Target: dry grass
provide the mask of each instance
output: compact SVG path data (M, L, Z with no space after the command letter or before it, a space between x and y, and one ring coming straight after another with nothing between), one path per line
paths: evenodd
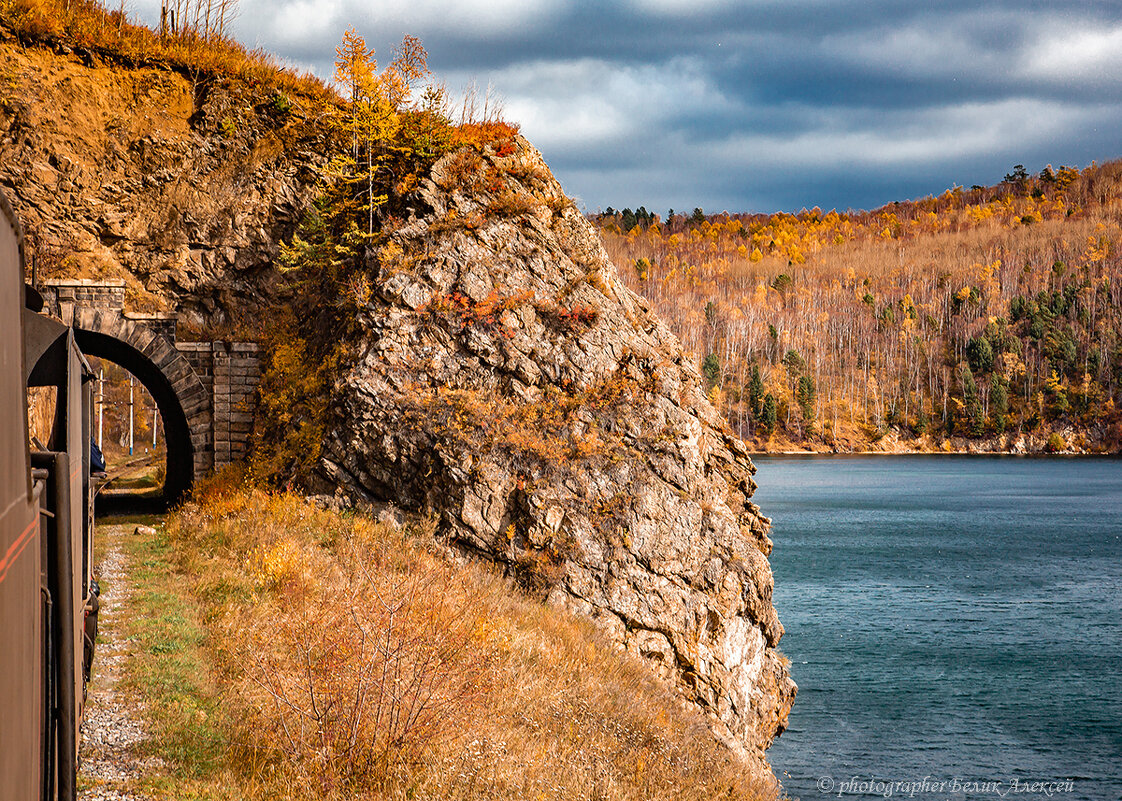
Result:
M455 565L433 545L431 524L398 529L357 516L322 511L299 497L242 488L227 474L169 520L168 536L206 616L229 728L226 775L234 774L244 797L496 799L664 799L767 798L775 795L714 742L699 714L685 708L641 666L604 643L590 624L522 597L513 585L482 565Z
M197 77L218 75L325 99L335 98L334 92L311 73L301 73L280 63L275 57L260 49L248 50L228 37L199 35L188 33L162 35L144 26L130 23L123 11L110 11L94 0L0 0L0 21L24 41L41 42L85 49L130 64L166 64L193 74Z

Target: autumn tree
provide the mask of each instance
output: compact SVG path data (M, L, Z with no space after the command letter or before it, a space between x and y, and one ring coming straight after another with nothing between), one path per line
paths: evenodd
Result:
M377 65L373 49L368 49L363 38L351 27L344 34L342 42L336 50L334 81L343 91L347 100L346 111L342 127L351 137L351 149L349 155L337 158L333 166L345 180L354 181L357 177L365 186L366 234L373 235L375 209L387 200L385 193L374 193L379 163L383 154L379 152L383 143L392 138L398 126L396 110L384 94L376 73Z
M333 163L333 169L344 181L363 187L366 235L374 235L376 209L387 201L388 192L380 191L392 176L391 160L410 151L411 143L398 136L403 123L402 112L407 110L417 84L429 74L426 52L417 37L406 36L396 51L394 60L383 72L378 72L374 49L368 48L363 37L351 27L344 33L342 42L336 49L334 81L343 92L346 103L341 127L349 136L351 143L350 153L339 156Z
M355 310L370 301L374 276L386 242L375 212L416 183L416 172L438 154L432 130L449 130L449 121L428 109L413 108L412 99L418 83L428 74L425 52L418 39L406 36L389 66L379 73L373 51L353 28L346 32L336 52L334 83L341 96L330 99L326 111L334 129L336 150L323 174L317 198L289 243L281 243L281 264L289 276L296 299L292 307L272 321L266 344L271 355L261 382L264 392L255 432L256 464L262 475L282 477L307 470L309 446L322 426L330 398L332 367L343 358L346 338L339 335L357 324Z

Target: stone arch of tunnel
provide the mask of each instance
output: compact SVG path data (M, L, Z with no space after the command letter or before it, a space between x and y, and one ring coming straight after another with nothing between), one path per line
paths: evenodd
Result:
M209 393L184 356L165 338L117 314L103 314L95 309L80 309L75 311L72 323L79 348L85 355L106 359L128 370L152 395L163 421L166 445L166 473L163 497L168 504L174 504L187 494L196 479L204 474L209 466L208 445L211 417Z

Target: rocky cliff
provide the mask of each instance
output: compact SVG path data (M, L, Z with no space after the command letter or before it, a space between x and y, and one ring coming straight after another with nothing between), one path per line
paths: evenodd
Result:
M783 630L771 601L768 521L751 501L754 468L744 448L706 399L700 373L669 330L618 279L595 233L552 176L537 150L520 138L504 146L460 150L442 158L406 203L413 210L379 255L378 278L361 316L355 360L337 380L337 402L316 481L318 491L438 513L446 539L462 551L502 562L532 590L598 621L616 643L644 659L710 713L718 736L756 758L783 727L796 689L776 648Z
M310 489L352 504L385 504L439 516L441 538L460 552L502 563L527 590L597 620L616 643L637 655L709 713L715 734L761 768L764 749L785 726L795 687L776 648L783 630L771 601L768 522L751 501L754 469L743 446L709 404L695 363L642 300L621 285L597 237L531 145L520 138L454 151L438 160L411 194L395 199L390 238L370 259L352 336L348 361L333 379L330 426ZM51 270L127 280L131 306L177 310L183 323L214 327L286 300L274 259L306 208L331 143L311 105L261 86L205 80L154 65L139 67L104 62L95 54L24 47L0 40L4 88L0 105L0 182L15 200Z
M173 310L194 327L222 326L252 312L274 297L279 285L272 265L281 239L291 233L308 202L327 142L310 103L266 87L189 75L160 64L131 66L83 49L24 47L0 24L0 182L31 235L40 275L62 274L126 280L130 309L149 311Z

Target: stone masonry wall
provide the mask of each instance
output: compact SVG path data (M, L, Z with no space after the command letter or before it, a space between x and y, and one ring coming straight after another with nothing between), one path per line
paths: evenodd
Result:
M255 409L255 392L260 379L260 351L256 343L214 341L199 343L177 343L177 348L191 363L197 374L212 395L213 468L218 469L243 458L246 454L252 429Z
M144 329L148 340L154 335L162 338L186 359L204 386L210 402L205 422L192 423L192 439L196 452L196 470L218 469L243 458L247 453L255 412L255 392L260 379L260 349L255 343L214 341L208 342L176 342L176 315L169 313L133 313L124 309L126 283L119 281L99 281L84 279L55 279L42 282L47 311L69 323L77 309L98 310L100 321L110 320L127 321Z
M68 303L79 306L111 310L123 310L126 286L124 281L97 281L85 279L55 279L42 282L49 310L57 316L61 316L61 306Z

